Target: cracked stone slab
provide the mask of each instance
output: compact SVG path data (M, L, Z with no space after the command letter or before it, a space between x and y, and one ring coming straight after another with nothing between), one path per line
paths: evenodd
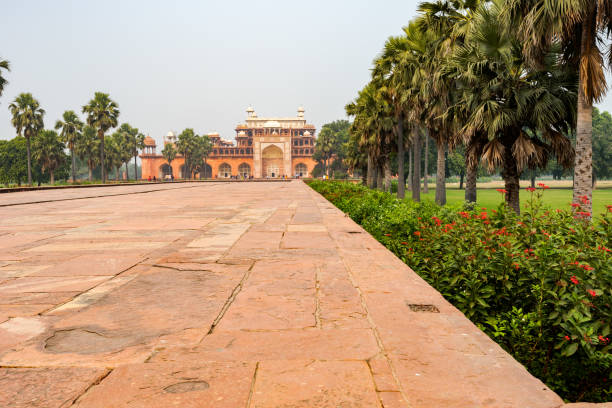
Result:
M195 361L202 360L225 361L307 360L305 359L329 360L340 358L350 360L366 360L376 355L380 350L370 329L336 329L322 330L314 328L300 330L264 331L222 330L206 336L200 345L189 349L181 348L169 348L162 350L153 357L152 361Z
M126 365L115 369L104 381L88 390L76 403L74 407L93 408L124 407L139 408L165 408L174 406L184 408L225 408L246 407L255 371L256 363L227 362L200 362L190 364L154 363Z
M273 361L260 363L255 384L251 407L259 408L294 407L294 408L329 407L381 408L366 362L359 361L311 361Z
M76 367L36 367L34 368L0 368L0 406L14 408L57 408L68 407L93 384L106 375L108 370L104 369Z

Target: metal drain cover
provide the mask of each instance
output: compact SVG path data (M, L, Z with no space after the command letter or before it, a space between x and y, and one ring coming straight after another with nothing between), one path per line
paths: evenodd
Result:
M430 304L411 304L407 302L406 302L411 311L416 312L440 313L439 309L434 305Z

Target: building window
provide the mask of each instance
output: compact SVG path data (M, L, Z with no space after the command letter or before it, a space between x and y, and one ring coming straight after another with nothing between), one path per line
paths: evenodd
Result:
M250 177L251 173L251 171L250 167L247 163L243 163L239 166L238 170L239 174L241 177L246 179Z
M231 167L229 164L225 163L224 163L219 166L218 178L230 178L231 176Z
M302 163L295 165L295 175L301 177L307 177L308 175L308 170L306 165Z
M213 155L217 155L217 149L213 149Z

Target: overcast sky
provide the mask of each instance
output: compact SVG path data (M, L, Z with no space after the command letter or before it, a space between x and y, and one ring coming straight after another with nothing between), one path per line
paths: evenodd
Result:
M305 106L307 120L319 128L325 123L345 117L344 107L369 80L369 68L388 36L400 34L402 27L414 16L418 0L309 0L305 1L279 0L244 1L240 0L37 0L4 1L0 18L0 58L10 60L12 71L7 76L10 83L0 99L0 139L12 138L16 134L10 123L8 105L20 92L31 92L46 110L45 125L50 129L66 109L78 111L98 91L106 92L118 103L121 111L120 122L128 122L160 142L169 129L177 132L191 126L199 134L217 131L226 139L233 139L235 125L244 120L246 107L251 103L259 116L295 116L299 105ZM612 109L612 98L608 97L602 105L607 111Z

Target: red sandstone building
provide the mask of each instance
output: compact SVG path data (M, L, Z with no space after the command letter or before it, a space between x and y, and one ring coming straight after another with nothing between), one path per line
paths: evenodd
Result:
M289 118L259 118L252 107L248 107L246 122L236 127L236 144L221 139L218 133L208 134L213 146L211 153L207 158L206 173L200 177L225 178L235 177L246 178L252 177L257 178L309 177L316 163L312 158L315 142L315 126L306 123L304 116L304 108L299 107L297 117ZM169 164L162 155L157 153L155 140L148 136L145 140L145 148L140 156L142 161L142 179L157 177L162 179L171 174L183 178L184 157L179 155ZM177 137L170 131L164 139L164 145L177 142Z

